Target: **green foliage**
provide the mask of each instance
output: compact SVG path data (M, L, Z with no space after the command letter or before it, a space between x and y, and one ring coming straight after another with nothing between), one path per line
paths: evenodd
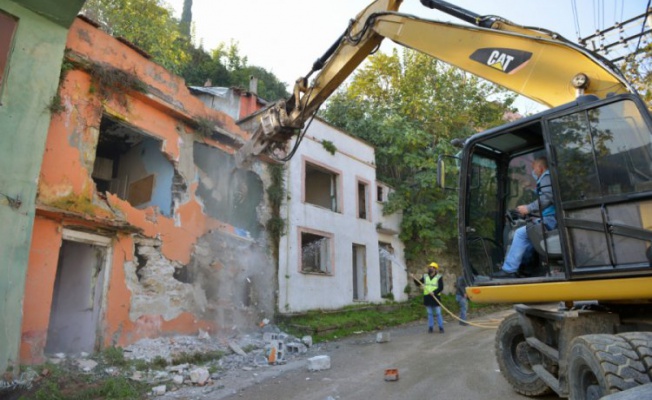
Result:
M266 224L266 228L270 235L273 250L276 256L278 253L278 246L280 241L280 237L284 234L285 228L285 221L280 215L280 208L285 195L284 180L284 172L285 170L283 165L269 165L270 180L271 180L270 186L266 189L271 211L271 216Z
M180 31L179 23L173 16L173 12L169 5L163 0L87 0L81 12L88 17L99 23L104 30L116 37L123 37L153 57L154 60L169 70L178 74L189 59L187 50L188 40Z
M123 400L142 398L149 389L148 385L143 383L137 382L121 376L113 376L93 381L91 375L84 375L74 374L69 372L65 373L58 368L50 369L51 373L38 383L38 387L31 394L22 396L21 399L27 400L31 399L40 400L75 400L108 399Z
M164 357L160 356L156 356L151 362L150 364L151 368L156 369L162 370L169 365L167 361Z
M646 103L649 110L652 110L652 43L648 43L640 52L628 56L621 67L621 69L627 78L637 90Z
M55 115L63 112L67 109L66 108L62 101L60 94L57 92L51 99L47 107L47 109L51 114Z
M201 137L211 137L213 133L213 130L216 124L214 121L209 118L199 117L195 119L196 126L195 133Z
M277 77L262 67L254 66L249 66L247 57L241 55L236 42L231 41L229 44L221 43L212 53L213 60L219 60L229 73L229 85L248 90L250 79L252 76L258 79L258 84L257 93L260 97L269 101L273 101L289 97L285 84L279 81Z
M407 260L415 262L432 256L436 251L450 245L456 237L456 193L442 191L435 187L438 154L455 154L458 150L450 145L451 139L467 137L478 131L501 124L503 114L510 108L514 98L496 87L420 53L406 49L400 54L396 50L391 54L380 53L368 59L368 64L356 73L349 85L331 97L323 116L327 121L351 134L361 138L376 146L377 177L394 188L384 209L385 213L403 212L401 238L406 245L405 254Z
M204 352L188 353L183 353L178 355L174 357L171 363L173 365L178 365L187 363L189 364L202 365L208 362L218 360L224 356L224 353L221 351L208 351Z
M261 67L248 65L247 57L240 54L237 43L233 42L228 44L222 43L213 51L206 51L201 44L197 47L193 46L191 37L192 15L191 11L192 1L185 0L181 22L173 17L173 11L165 0L87 0L82 10L82 14L99 23L103 30L117 37L123 37L154 58L152 59L172 72L183 77L189 86L202 86L209 81L211 86L236 87L248 90L251 75L258 78L258 96L270 101L288 97L286 84L279 81L275 75Z
M102 356L106 363L113 366L124 366L128 364L124 356L123 349L120 347L108 347L102 351Z
M94 85L96 85L100 96L103 100L114 98L117 102L123 106L127 107L127 92L131 91L142 92L146 92L147 89L146 84L134 75L113 67L96 64L91 64L86 66L93 80Z
M333 142L326 140L322 140L321 143L324 149L330 153L332 155L334 155L337 150L337 148L334 144Z
M209 86L220 86L227 87L231 86L231 78L230 73L222 63L219 58L214 58L202 48L194 48L190 47L188 51L190 58L189 62L182 67L180 74L185 80L187 85L192 86L202 86L210 80Z
M421 320L426 317L422 296L417 296L406 302L381 305L350 306L339 310L314 310L301 315L289 316L278 316L279 324L282 330L298 337L308 334L313 336L313 341L317 343L343 337L362 332L370 332ZM475 318L484 314L495 311L497 307L510 307L498 305L469 303L471 317ZM454 314L459 314L459 306L453 294L441 295L443 305ZM442 310L445 321L452 321L451 317Z

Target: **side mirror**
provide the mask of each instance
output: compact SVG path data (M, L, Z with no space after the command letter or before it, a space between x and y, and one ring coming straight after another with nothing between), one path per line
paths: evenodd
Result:
M460 160L458 157L445 155L441 155L438 157L437 170L437 187L447 190L457 190L459 187L459 170Z

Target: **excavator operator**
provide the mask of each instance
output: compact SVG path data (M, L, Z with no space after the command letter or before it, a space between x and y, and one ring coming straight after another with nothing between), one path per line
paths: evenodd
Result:
M519 205L516 210L523 216L535 214L541 215L535 222L539 224L543 223L547 230L554 230L557 226L550 175L548 168L547 157L539 157L534 160L532 164L532 175L536 182L536 193L539 198L526 205ZM530 256L533 252L534 248L527 234L527 226L525 225L517 229L501 270L493 274L493 278L514 278L519 277L518 271L522 261L526 257Z

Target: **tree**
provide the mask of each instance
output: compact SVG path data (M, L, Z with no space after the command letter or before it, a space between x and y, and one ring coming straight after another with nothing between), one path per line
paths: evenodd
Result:
M192 14L192 10L193 0L184 0L180 26L181 31L186 37L190 38L191 36Z
M100 24L103 29L114 36L123 37L152 56L154 60L172 72L178 74L189 58L187 50L188 41L181 33L179 29L179 23L173 16L172 11L163 0L88 0L80 12Z
M652 110L652 90L649 89L652 87L652 43L648 43L641 51L627 57L621 68L626 77L630 81L640 94L642 99L646 102L648 109Z
M453 138L464 138L476 132L501 123L503 114L510 109L514 97L490 84L430 57L405 48L400 55L396 49L390 54L380 53L370 58L367 65L357 72L348 86L339 91L332 97L323 113L324 118L336 126L373 144L376 148L377 173L379 178L394 187L394 192L385 208L386 212L403 211L401 238L406 245L406 259L420 261L454 242L456 235L456 195L449 192L443 192L435 187L437 156L441 154L454 154L458 151L449 144Z
M261 67L248 65L247 56L242 56L236 42L222 43L213 51L207 52L202 46L194 47L190 35L192 24L192 0L185 0L181 22L174 18L172 11L164 0L88 0L82 10L83 14L100 24L101 28L115 36L123 37L152 56L154 60L170 71L183 77L189 86L203 86L209 79L212 86L235 86L248 89L250 75L259 79L258 94L269 101L288 97L286 86L273 74Z
M246 89L248 89L250 79L252 76L258 79L258 95L262 98L270 101L274 101L278 99L289 97L285 84L279 80L275 75L263 68L258 66L249 66L247 57L241 55L238 47L237 42L231 41L228 45L222 42L213 52L212 58L218 60L226 67L230 74L230 85Z

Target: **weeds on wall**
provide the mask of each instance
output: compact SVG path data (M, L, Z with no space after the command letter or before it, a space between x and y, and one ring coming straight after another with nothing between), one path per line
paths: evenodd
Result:
M326 140L322 140L321 143L324 149L332 155L334 155L337 150L337 148L334 144L333 142Z
M105 101L114 98L122 107L127 107L127 93L131 91L139 92L143 93L147 91L147 85L134 75L119 69L109 66L105 66L97 64L88 64L87 69L91 76L93 83L91 88L91 92L97 90L101 98Z
M89 197L82 195L70 194L70 195L63 197L58 198L51 202L46 204L47 205L58 209L65 210L91 216L95 215L96 209Z
M266 190L271 209L271 216L266 225L266 228L272 238L275 259L278 259L278 249L280 238L284 233L285 227L285 220L280 215L280 208L285 194L284 183L284 172L285 170L283 165L270 165L269 168L271 180L271 184Z
M213 129L216 124L213 120L203 117L195 117L194 121L196 125L194 126L195 130L195 133L199 136L203 138L207 138L211 137L213 133Z
M66 111L66 108L62 101L62 99L59 93L57 92L50 100L49 104L46 108L52 115L56 115Z
M49 103L45 109L51 113L49 114L56 115L66 111L66 108L59 93L61 85L62 85L69 71L73 70L75 67L74 63L73 63L66 58L70 50L66 49L64 58L62 61L61 69L59 79L59 85L57 89L57 93L51 98Z

